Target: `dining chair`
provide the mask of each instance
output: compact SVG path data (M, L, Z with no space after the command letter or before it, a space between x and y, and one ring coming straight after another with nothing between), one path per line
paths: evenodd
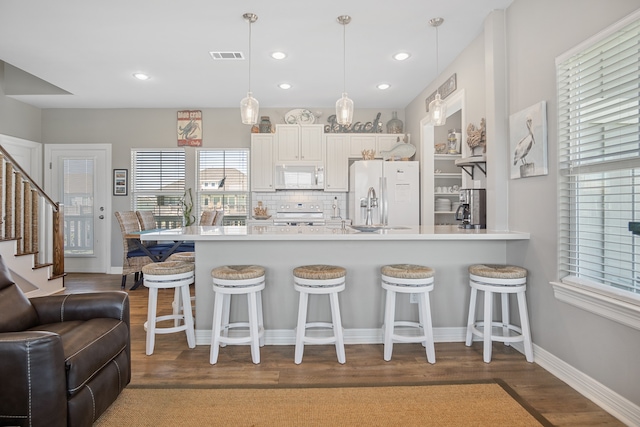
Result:
M217 215L217 211L215 210L204 210L201 215L199 222L199 226L212 226L214 223L215 219Z
M126 285L127 274L134 273L137 282L142 272L142 267L150 263L154 262L150 257L140 250L134 242L127 238L127 234L133 233L141 231L139 220L135 212L131 211L123 211L119 212L114 212L120 226L123 242L123 266L121 288L124 289Z

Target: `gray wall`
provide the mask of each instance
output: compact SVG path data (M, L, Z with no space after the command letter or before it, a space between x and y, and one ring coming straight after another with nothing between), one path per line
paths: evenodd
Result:
M549 282L557 279L556 173L557 129L555 58L640 7L639 0L590 1L580 0L516 0L506 11L506 32L508 83L508 116L543 100L547 102L548 131L549 175L508 181L508 212L509 230L530 231L531 241L509 243L508 262L526 267L530 272L528 295L533 339L535 344L640 406L640 383L634 380L640 376L636 357L640 352L640 331L622 325L556 300ZM485 92L485 35L481 34L440 76L406 107L407 132L419 135L419 121L425 116L424 101L450 74L457 73L458 89L466 90L467 123L478 123L481 117L491 117L486 103L491 94ZM487 147L508 150L507 141L489 141ZM488 174L496 167L508 168L508 164L490 164ZM487 122L488 131L497 123Z
M29 140L36 142L41 142L41 109L33 107L5 96L4 85L4 62L0 60L0 134L2 134Z
M531 272L530 286L528 292L533 339L536 344L640 406L640 370L636 358L640 351L640 331L608 320L556 300L549 282L557 279L556 196L557 170L557 124L555 62L556 57L597 33L640 7L639 0L615 0L611 1L593 0L516 0L507 11L507 25L509 84L509 115L543 100L547 101L549 170L548 176L511 180L509 184L509 222L512 229L530 231L532 240L526 245L515 244L509 251L510 262L521 264Z

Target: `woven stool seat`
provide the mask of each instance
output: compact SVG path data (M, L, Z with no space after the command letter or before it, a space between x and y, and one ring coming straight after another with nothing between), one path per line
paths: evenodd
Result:
M521 267L510 265L480 264L468 266L469 273L473 275L489 278L500 279L514 279L525 278L527 275L527 270Z
M166 261L164 262L154 263L148 264L142 267L142 272L146 275L171 275L182 274L195 271L195 267L193 264L184 262L176 261Z
M305 344L335 344L338 362L342 364L346 362L342 324L338 297L338 293L345 289L346 275L346 269L338 266L319 264L299 266L293 269L294 289L299 292L299 301L294 362L299 365L302 361ZM329 298L331 314L331 322L319 321L311 322L307 321L309 295L327 295ZM331 336L320 337L307 335L306 330L312 328L331 331Z
M178 253L171 254L167 260L167 261L171 262L176 261L195 263L195 252L178 252Z
M465 345L471 346L474 335L483 340L483 359L485 363L490 363L492 355L492 341L502 342L507 346L514 342L523 342L525 355L528 362L533 362L533 352L526 300L527 269L511 265L477 264L468 267L471 293ZM511 294L516 296L519 315L519 325L511 323L509 298ZM476 319L476 302L478 292L484 292L484 306L481 320ZM500 295L501 307L501 321L494 321L493 305L494 295Z
M386 265L381 268L382 275L395 278L406 279L424 279L434 277L434 271L432 268L413 264L394 264L392 265Z
M411 343L422 343L425 348L427 360L431 364L435 363L435 352L429 294L434 288L434 278L435 270L426 266L411 264L393 264L380 267L382 287L386 292L385 310L383 330L384 356L385 361L391 360L394 342ZM418 297L418 311L419 317L418 321L404 320L396 320L396 294L413 294ZM400 315L405 313L400 311Z
M231 280L236 280L255 279L265 275L265 268L257 265L225 265L212 269L211 276L216 279Z
M264 346L264 325L262 307L262 291L265 287L265 268L257 265L225 265L212 269L211 273L215 298L214 303L210 357L210 364L216 364L218 360L219 348L231 344L250 344L252 360L255 365L260 363L260 347ZM247 307L248 321L230 321L231 297L245 294L247 298ZM229 336L229 331L238 328L248 329L248 333L237 336Z
M342 267L330 265L307 265L294 268L293 273L294 276L299 278L311 280L320 280L337 279L346 276L346 270Z

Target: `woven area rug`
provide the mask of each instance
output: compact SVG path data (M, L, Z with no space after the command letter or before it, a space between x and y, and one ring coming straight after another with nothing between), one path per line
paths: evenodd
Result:
M549 422L532 408L504 383L498 380L490 383L430 384L416 385L374 386L275 388L146 388L128 387L94 425L102 427L113 426L203 426L207 425L232 426L468 426L551 426Z

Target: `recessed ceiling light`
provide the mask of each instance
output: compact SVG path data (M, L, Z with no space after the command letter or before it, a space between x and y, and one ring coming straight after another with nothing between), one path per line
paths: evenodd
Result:
M385 90L389 88L390 86L390 84L386 83L381 83L377 85L377 88L381 90Z
M395 60L402 61L408 59L410 56L410 54L405 52L400 52L392 56Z
M273 59L280 60L286 58L286 53L282 52L273 52L271 55Z
M150 79L150 76L146 74L138 72L139 73L134 73L133 76L137 79L142 81Z
M278 85L279 88L283 89L287 90L285 89L289 89L291 88L291 84L287 83L282 83Z

